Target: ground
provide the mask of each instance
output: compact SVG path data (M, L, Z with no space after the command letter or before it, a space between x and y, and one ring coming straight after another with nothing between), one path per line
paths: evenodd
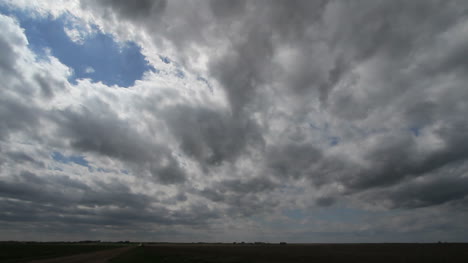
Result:
M122 244L112 243L50 243L28 242L0 242L0 262L5 263L28 262L35 260L57 258L72 255L90 253L98 251L111 250L122 246Z
M110 245L48 244L37 243L35 244L16 244L16 246L0 244L0 262L8 262L56 263L60 262L101 263L107 262L116 263L153 263L162 262L171 263L182 262L205 263L232 263L241 262L245 263L282 262L358 262L362 263L369 262L423 262L464 263L468 262L468 244L464 243L418 244L288 244L284 245L276 244L168 244L156 243L139 246L132 244L121 247Z
M183 245L165 244L137 247L110 261L114 263L139 262L143 263L158 262L174 263L179 262L192 262L196 263L223 262L230 263L241 262L245 263L262 262L269 263L280 262L351 262L436 262L468 262L468 244L293 244L281 245L277 244L253 245L247 244L241 245L211 244L189 244Z

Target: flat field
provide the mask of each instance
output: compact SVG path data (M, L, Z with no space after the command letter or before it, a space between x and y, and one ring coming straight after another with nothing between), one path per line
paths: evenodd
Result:
M114 249L123 246L119 244L108 244L94 243L90 244L68 243L34 243L28 242L24 243L16 242L0 242L0 262L5 263L27 262L33 260L46 259L78 254L87 253L110 249Z
M162 244L158 245L149 245L132 249L111 260L112 263L121 263L132 262L136 263L163 262L169 263L184 262L210 263L214 262L229 263L241 262L245 263L252 262L323 262L358 262L362 263L369 262L424 262L428 263L433 262L457 262L464 263L468 262L468 244L298 244L276 245L256 245L200 244Z
M146 244L142 248L134 245L110 244L25 243L0 243L0 262L10 263L15 262L45 262L49 263L68 262L84 263L88 262L137 263L155 263L159 262L172 263L184 262L203 263L234 263L241 262L245 263L268 262L272 263L279 262L344 262L348 263L355 262L363 263L370 262L399 262L406 263L413 262L468 263L468 244L457 243L433 244L289 244L285 245L273 244L184 244Z

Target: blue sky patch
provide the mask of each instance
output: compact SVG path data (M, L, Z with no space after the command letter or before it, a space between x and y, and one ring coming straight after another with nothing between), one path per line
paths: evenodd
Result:
M296 220L304 218L305 217L304 212L298 209L288 209L283 211L283 214L292 219L296 219Z
M162 62L164 62L166 64L170 64L171 61L170 60L168 57L159 56Z
M413 127L409 128L409 130L414 136L418 137L420 134L420 129L417 127Z
M74 155L66 156L59 152L53 152L51 156L54 160L65 164L75 163L76 164L90 168L88 167L90 167L89 163L85 158L84 156L78 156Z
M341 139L340 138L340 137L335 136L332 136L328 137L330 147L331 146L335 146L339 144Z
M202 82L206 84L206 85L210 91L212 93L213 93L213 89L212 87L206 78L199 76L198 75L197 80Z
M185 78L185 74L182 70L178 69L176 69L176 71L175 75L180 78L182 79Z
M52 55L59 59L62 63L73 69L74 72L70 80L74 84L77 79L88 78L95 82L100 81L107 85L118 85L124 87L132 86L136 80L141 79L144 72L149 70L156 71L153 67L149 65L145 58L141 53L141 48L133 42L116 43L111 35L105 34L96 28L94 33L87 36L82 43L74 43L65 32L65 27L71 23L69 15L63 15L56 19L30 16L27 12L8 10L0 6L0 13L16 17L19 22L21 27L24 28L31 50L36 53L39 57L45 55L45 49L50 49Z

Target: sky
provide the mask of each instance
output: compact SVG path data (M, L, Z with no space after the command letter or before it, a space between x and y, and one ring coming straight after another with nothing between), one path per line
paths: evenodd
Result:
M0 0L0 196L0 240L72 241L83 239L188 242L355 242L468 242L468 3L464 1L374 1L324 1L136 0L64 0L56 1Z

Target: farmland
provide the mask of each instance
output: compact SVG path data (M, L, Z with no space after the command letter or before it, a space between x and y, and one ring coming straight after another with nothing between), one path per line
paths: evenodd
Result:
M462 243L422 244L291 244L284 245L276 244L233 244L187 243L183 244L169 243L146 243L142 247L131 244L105 243L98 244L54 243L0 243L0 262L12 263L21 262L28 262L40 259L45 260L51 257L51 261L38 261L42 262L76 262L149 263L165 262L170 263L186 262L203 263L232 263L243 262L247 263L268 262L345 262L349 263L356 262L393 262L434 262L468 262L468 244Z
M75 243L63 243L59 242L53 243L31 242L0 242L0 262L5 263L27 262L33 260L46 259L93 252L121 247L121 244L113 243L91 243L87 244Z
M286 245L268 244L255 245L247 244L240 245L220 244L160 244L134 248L110 261L114 263L139 262L143 263L158 262L176 263L181 262L196 262L200 263L221 262L229 263L244 262L330 262L422 262L468 262L468 244L290 244Z

